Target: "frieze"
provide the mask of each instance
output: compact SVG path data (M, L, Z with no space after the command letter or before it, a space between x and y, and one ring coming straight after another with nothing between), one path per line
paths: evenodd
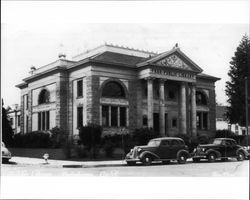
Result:
M35 105L32 109L32 112L38 112L42 111L55 110L56 108L56 103L50 103L48 104L43 104L36 106Z
M189 66L184 62L176 55L171 55L173 56L170 56L161 60L158 62L157 63L157 64L169 67L173 67L185 69L191 69L191 67Z
M151 73L153 74L157 74L169 76L184 78L192 79L194 80L196 79L195 75L190 73L184 72L179 72L166 70L160 69L151 69Z
M109 98L101 98L100 101L101 104L105 104L120 105L128 105L128 100L124 99L119 99L111 98L113 99Z

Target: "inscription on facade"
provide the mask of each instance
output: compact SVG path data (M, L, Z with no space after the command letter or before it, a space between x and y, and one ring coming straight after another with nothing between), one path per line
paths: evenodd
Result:
M195 75L191 74L192 73L180 72L172 71L160 69L151 69L151 73L154 74L164 75L169 76L182 78L186 78L195 80Z

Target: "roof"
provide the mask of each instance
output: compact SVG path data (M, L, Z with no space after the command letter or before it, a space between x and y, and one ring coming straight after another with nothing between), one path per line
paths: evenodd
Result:
M178 48L173 48L172 50L164 52L160 54L150 58L142 62L137 64L137 67L140 67L148 65L153 65L157 64L157 62L165 58L174 54L176 54L183 58L184 61L191 65L193 71L199 72L199 73L203 71L200 67L187 56Z
M201 73L196 76L199 78L203 78L212 80L217 81L222 79L217 77L216 77L203 73Z
M126 55L118 53L108 52L104 52L96 56L91 58L90 60L93 61L105 63L111 63L121 65L125 65L132 66L134 67L137 63L141 62L146 59L141 57L136 56Z
M152 140L166 140L164 139L173 140L184 140L182 138L176 137L161 137L159 138L155 138Z

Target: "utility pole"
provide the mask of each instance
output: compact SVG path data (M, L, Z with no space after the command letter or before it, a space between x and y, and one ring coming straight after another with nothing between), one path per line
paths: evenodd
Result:
M248 137L248 84L247 86L248 82L247 77L245 77L245 102L246 116L246 134Z

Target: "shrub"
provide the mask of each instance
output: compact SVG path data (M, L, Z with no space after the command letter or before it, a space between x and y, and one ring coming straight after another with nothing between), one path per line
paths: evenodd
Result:
M199 144L206 144L210 143L211 139L212 138L207 135L203 134L204 135L199 135L197 139Z
M90 125L80 127L79 130L80 143L84 145L85 146L87 151L91 152L91 157L96 158L96 153L97 155L98 148L101 142L102 129L101 126L93 124L88 124Z
M50 132L50 139L51 147L54 148L58 148L62 147L62 144L64 140L63 136L64 138L65 133L64 131L57 127L55 127L51 129Z
M225 129L221 130L217 130L215 136L215 138L229 138L235 136L235 135L232 131Z
M13 142L13 146L16 147L34 148L46 148L50 147L50 135L47 133L46 133L39 131L35 131L25 134L18 134L14 135Z
M132 139L135 143L135 145L145 145L149 142L148 141L159 136L158 133L157 133L151 128L143 128L139 129L135 129L135 130L132 134Z

